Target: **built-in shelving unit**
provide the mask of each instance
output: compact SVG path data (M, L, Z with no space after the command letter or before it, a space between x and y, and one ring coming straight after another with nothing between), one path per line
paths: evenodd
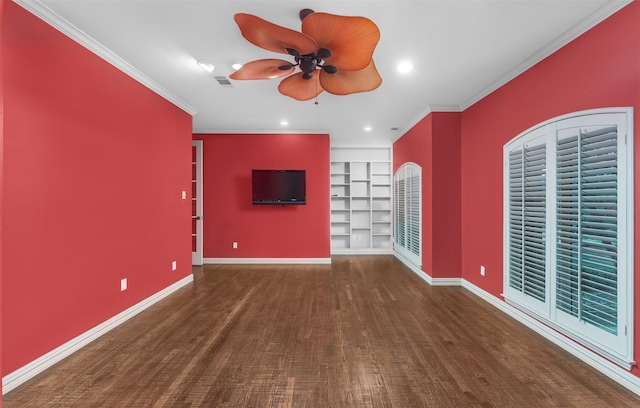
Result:
M331 149L331 251L335 254L346 253L353 254L392 253L392 168L390 147L365 148L336 147Z

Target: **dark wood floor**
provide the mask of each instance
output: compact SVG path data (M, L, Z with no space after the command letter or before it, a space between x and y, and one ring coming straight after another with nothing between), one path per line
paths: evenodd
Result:
M207 266L194 269L194 282L3 397L3 407L310 407L317 408L346 407L639 407L640 399L462 288L429 287L391 256L335 256L332 265L296 266Z

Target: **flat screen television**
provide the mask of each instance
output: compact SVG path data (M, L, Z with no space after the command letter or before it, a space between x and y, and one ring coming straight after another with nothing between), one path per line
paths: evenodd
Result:
M258 170L254 169L252 172L252 193L254 205L306 205L306 170Z

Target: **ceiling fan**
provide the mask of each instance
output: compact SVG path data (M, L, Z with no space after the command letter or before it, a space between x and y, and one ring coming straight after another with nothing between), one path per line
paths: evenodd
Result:
M370 20L363 17L340 16L326 13L315 12L310 9L302 9L299 14L302 24L301 33L275 24L253 15L241 13L235 14L234 19L245 39L257 46L270 51L290 55L295 62L279 59L262 59L246 63L238 70L230 75L230 79L241 80L269 79L285 77L278 86L279 92L300 101L313 99L324 90L335 95L343 95L374 90L381 84L382 80L373 62L372 55L380 37L379 28ZM294 73L298 67L300 72Z

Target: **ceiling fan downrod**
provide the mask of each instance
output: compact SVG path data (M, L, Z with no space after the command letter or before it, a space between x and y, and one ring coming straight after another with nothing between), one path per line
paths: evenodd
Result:
M327 74L334 74L337 72L337 68L333 65L323 64L323 59L331 56L330 50L323 48L318 49L317 53L313 53L302 55L296 50L291 48L287 48L286 51L295 58L296 64L289 64L280 66L279 69L283 70L287 70L295 66L299 66L301 71L303 72L303 79L311 79L317 68L322 68Z

